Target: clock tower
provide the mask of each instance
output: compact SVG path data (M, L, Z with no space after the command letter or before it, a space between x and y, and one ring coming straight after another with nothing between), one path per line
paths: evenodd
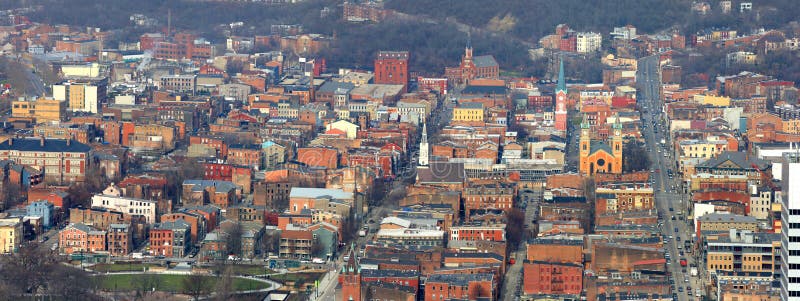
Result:
M564 67L563 60L561 58L559 68L558 83L555 92L555 129L557 130L566 131L567 127L567 120L568 112L566 108L567 98L567 92L565 79L564 74Z

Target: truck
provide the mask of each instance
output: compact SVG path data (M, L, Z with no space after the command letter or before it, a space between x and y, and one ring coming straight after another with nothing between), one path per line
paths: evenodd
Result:
M359 237L365 237L366 235L366 231L364 230L360 230L358 233Z
M698 272L698 271L697 267L691 267L690 270L690 275L694 277L697 276Z

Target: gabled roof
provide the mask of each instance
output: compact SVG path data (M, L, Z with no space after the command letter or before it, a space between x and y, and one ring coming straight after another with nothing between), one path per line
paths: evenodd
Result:
M290 193L290 198L318 198L329 197L332 199L352 199L354 194L338 189L314 188L296 187L292 187Z
M474 63L476 67L490 67L499 66L498 62L495 59L492 55L483 55L481 56L477 56L473 58Z
M592 141L590 144L590 154L597 153L595 152L603 151L609 154L613 154L612 149L609 145L604 142L600 141Z
M738 152L726 151L713 158L710 159L697 165L696 168L717 168L722 164L729 161L740 168L745 169L752 169L752 165L755 164L760 170L765 171L771 165L768 161L759 159L755 156L749 156L743 152Z

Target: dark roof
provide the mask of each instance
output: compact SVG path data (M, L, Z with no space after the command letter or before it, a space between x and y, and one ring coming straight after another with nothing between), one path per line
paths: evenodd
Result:
M755 156L749 156L743 152L738 152L726 151L713 158L710 159L697 165L696 168L714 168L728 161L729 161L743 169L752 169L752 165L755 164L760 170L764 171L770 167L770 162L768 161L759 159Z
M399 277L406 278L419 277L419 272L414 270L402 271L404 270L391 270L389 269L385 270L365 269L361 269L362 277L383 277L381 278L390 277Z
M591 141L590 148L590 153L592 154L601 151L603 151L609 154L613 154L612 149L607 143L600 141Z
M495 253L480 253L476 252L472 253L454 252L445 252L443 255L444 258L490 258L495 259L501 262L503 261L503 256Z
M465 286L474 281L490 281L493 279L493 275L488 273L480 273L478 274L436 274L430 275L427 279L426 283L447 283L453 285Z
M468 86L462 90L461 94L506 94L507 88L504 86Z
M430 162L430 166L427 168L417 168L418 178L420 183L463 183L466 176L463 163L437 162Z
M495 59L492 55L481 55L483 56L478 56L474 57L474 63L476 67L488 67L499 66L498 62Z
M8 140L0 143L0 150L9 150L45 152L64 152L87 153L92 149L87 145L73 140L67 143L67 140L57 139L46 139L43 145L40 138L12 138ZM13 143L9 142L13 139Z

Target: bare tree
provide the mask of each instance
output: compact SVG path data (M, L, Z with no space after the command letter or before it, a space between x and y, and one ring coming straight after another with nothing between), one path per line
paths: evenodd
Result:
M324 247L319 237L317 237L312 240L312 243L310 251L312 257L322 257L321 254L323 250L324 252Z
M261 240L262 253L266 254L271 252L272 253L276 253L279 251L280 241L280 234L276 231L271 231L273 232L265 233Z
M511 250L516 250L518 245L522 240L524 235L525 213L518 208L513 208L507 212L507 220L506 227L507 241L509 245Z
M209 291L211 282L209 277L197 274L192 274L182 280L182 285L184 293L190 296L195 300L199 300L199 297L206 295Z
M215 291L216 293L214 300L224 301L229 300L233 291L233 271L231 265L223 265L219 268L220 272Z
M242 235L244 234L244 230L242 225L239 221L227 229L226 230L226 247L227 255L233 255L237 257L242 257Z

